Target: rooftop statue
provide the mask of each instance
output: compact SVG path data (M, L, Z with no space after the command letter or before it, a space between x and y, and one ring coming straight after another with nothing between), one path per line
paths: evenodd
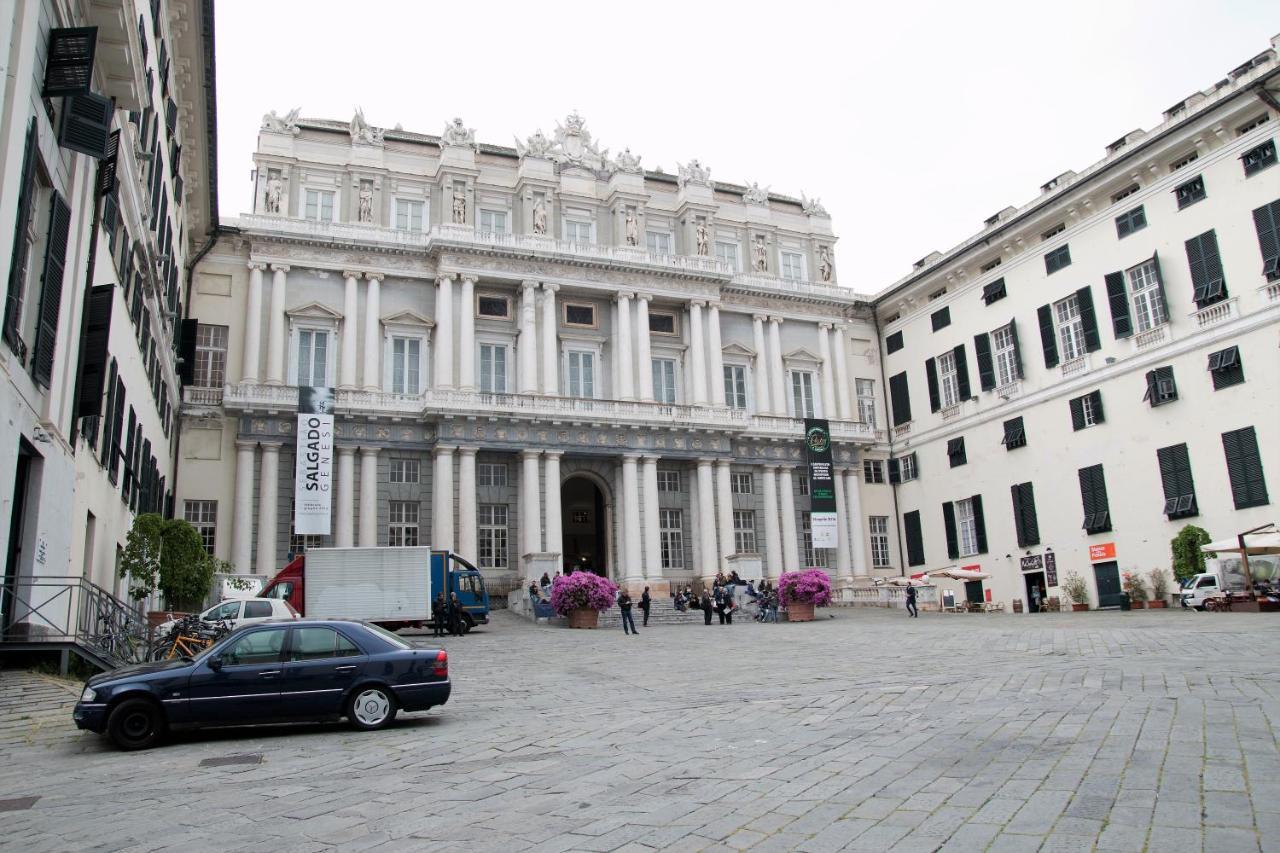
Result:
M349 128L352 142L370 145L381 145L383 141L383 131L368 124L361 108L357 107Z
M270 132L291 134L295 136L299 134L298 119L301 108L294 108L281 118L274 109L263 116L261 129Z
M526 157L549 158L554 147L553 142L547 138L540 128L523 143L517 136L515 140L517 153L521 158Z
M474 129L467 128L460 117L454 117L445 127L441 135L441 139L444 145L448 146L477 148Z
M757 182L752 182L744 192L743 195L744 202L751 204L764 205L768 203L768 187L761 189Z
M679 169L678 182L681 187L689 184L710 186L710 169L703 166L697 159L693 159L686 165L677 163Z
M802 191L801 196L802 207L804 214L812 216L828 216L829 214L818 198L808 199Z

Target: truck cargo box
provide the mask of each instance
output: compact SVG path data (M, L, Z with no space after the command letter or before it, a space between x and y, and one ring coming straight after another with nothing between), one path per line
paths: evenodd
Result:
M427 547L350 547L346 548L311 548L306 553L305 615L309 618L341 618L376 622L425 621L431 614L431 549Z

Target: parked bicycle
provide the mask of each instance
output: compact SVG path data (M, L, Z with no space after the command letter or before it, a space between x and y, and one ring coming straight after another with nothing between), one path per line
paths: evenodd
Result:
M188 615L177 621L169 631L151 646L150 660L163 660L195 657L231 631L230 624L222 620L207 623L197 615Z
M1204 607L1206 611L1215 612L1230 612L1232 609L1232 594L1228 592L1223 594L1206 599Z

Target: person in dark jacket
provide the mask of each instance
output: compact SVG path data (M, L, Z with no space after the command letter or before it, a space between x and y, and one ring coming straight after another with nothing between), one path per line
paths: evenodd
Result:
M640 605L643 615L642 624L647 628L652 602L650 594L650 588L646 585L641 597Z
M445 628L447 621L447 608L444 595L441 591L435 597L432 608L433 637L443 637L445 632Z
M704 624L708 626L712 624L712 618L713 602L711 596L708 591L704 589L700 601L700 605L704 615Z
M624 588L619 595L617 603L621 611L624 634L638 634L632 614L632 607L633 601L629 593Z
M719 620L719 624L723 625L726 624L726 617L727 595L724 587L716 585L714 597L714 604Z
M910 617L918 618L918 611L916 601L917 595L915 586L908 586L906 592L906 608Z
M449 633L455 636L461 636L463 633L463 619L464 619L462 607L456 592L450 593L448 604Z

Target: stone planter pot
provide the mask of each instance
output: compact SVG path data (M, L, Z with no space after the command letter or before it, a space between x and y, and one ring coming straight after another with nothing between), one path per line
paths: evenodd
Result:
M1073 612L1087 612L1089 609L1089 605L1086 603L1072 603L1071 608Z
M598 627L599 616L599 612L593 609L587 608L578 608L569 612L568 617L569 628L593 629Z
M1163 609L1168 607L1168 602L1163 599L1147 601L1147 606L1152 609Z
M1144 600L1131 600L1131 609L1145 609L1147 606L1147 602Z
M805 622L814 620L815 606L811 603L794 602L787 605L787 622Z

